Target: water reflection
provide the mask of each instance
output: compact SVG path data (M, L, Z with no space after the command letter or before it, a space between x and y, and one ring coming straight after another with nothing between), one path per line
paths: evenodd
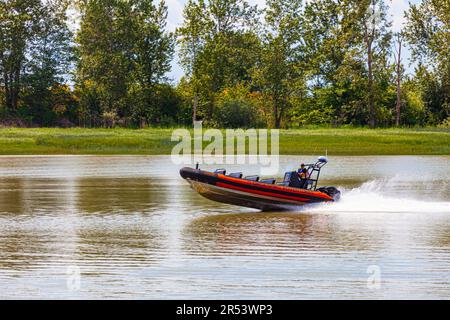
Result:
M2 227L0 229L0 269L13 270L23 270L32 268L46 260L50 251L47 241L48 239L42 234L37 234L36 232L20 229L7 230L6 228Z
M231 253L241 255L259 255L292 256L305 254L305 252L318 250L335 251L343 253L350 251L368 250L379 245L380 235L376 236L361 229L344 227L340 225L336 215L324 215L293 213L251 213L241 214L232 214L208 216L194 220L185 230L186 242L186 250L193 254L203 255Z
M72 191L76 193L78 211L92 213L99 213L122 212L126 213L143 212L151 212L152 210L161 209L161 205L165 205L169 191L162 178L122 178L102 177L88 178L90 177L82 178L76 180L76 190Z
M112 228L106 228L99 223L81 228L77 232L78 239L75 253L78 263L84 266L95 266L96 274L99 274L101 269L118 269L126 267L132 267L134 268L145 267L153 264L164 257L165 241L164 237L156 230L150 226L142 226L142 223L128 223L124 220L122 225L117 225ZM88 268L86 271L91 273Z
M23 178L13 177L11 178L0 178L0 213L5 214L31 214L41 212L49 213L56 212L60 210L66 210L72 205L72 201L74 196L72 183L70 179L55 179Z
M145 222L146 218L143 214L162 209L167 193L166 189L161 180L148 178L118 179L106 177L82 178L67 177L63 178L8 177L0 179L0 268L12 271L70 265L84 265L110 267L133 266L148 265L164 257L164 237L154 224ZM83 217L87 212L89 216Z
M429 232L429 237L426 238L426 245L430 247L430 250L438 251L442 251L444 255L450 253L450 224L443 218L433 226L433 232ZM450 277L450 271L449 274ZM421 237L416 237L419 238Z
M0 178L0 213L7 214L31 214L39 212L51 213L61 211L66 211L69 207L77 212L95 213L126 212L130 213L139 212L150 212L154 209L161 209L161 205L165 204L171 188L165 184L161 178L116 178L104 177L71 179L49 178L14 178Z
M0 212L5 213L19 214L23 213L24 209L24 188L23 184L24 178L6 178L0 179Z

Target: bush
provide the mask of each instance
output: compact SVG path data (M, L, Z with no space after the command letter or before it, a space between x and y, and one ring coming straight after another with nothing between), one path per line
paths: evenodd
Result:
M444 120L437 126L440 128L450 128L450 117L446 117L448 118Z
M323 110L315 109L307 111L308 110L296 110L292 112L290 117L291 123L294 127L300 126L313 125L330 125L333 120L333 108L329 107Z
M104 124L104 126L108 128L112 128L115 127L116 122L117 118L117 113L113 110L111 111L107 111L103 112L102 117Z
M216 127L227 128L254 128L260 125L257 114L258 107L255 100L250 93L247 87L238 84L236 87L224 89L217 98L217 102L213 117L213 123Z

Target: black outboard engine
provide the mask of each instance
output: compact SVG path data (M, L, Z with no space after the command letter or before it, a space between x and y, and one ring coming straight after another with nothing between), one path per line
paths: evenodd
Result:
M328 195L334 199L336 201L338 201L340 198L341 193L337 188L333 187L320 187L322 188L318 188L317 191L324 193Z

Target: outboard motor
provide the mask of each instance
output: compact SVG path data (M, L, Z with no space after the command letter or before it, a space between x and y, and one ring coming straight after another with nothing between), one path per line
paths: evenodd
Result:
M338 201L340 198L341 192L335 187L320 187L322 188L318 188L317 191L324 193L328 195L334 199L336 201Z

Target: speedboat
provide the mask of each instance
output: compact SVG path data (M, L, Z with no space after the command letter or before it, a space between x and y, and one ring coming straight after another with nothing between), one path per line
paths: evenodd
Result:
M227 174L225 169L219 169L212 172L199 169L198 163L195 169L187 167L181 169L180 174L191 186L197 192L204 197L217 202L257 209L264 211L287 210L294 210L299 207L308 204L328 202L333 202L339 200L341 192L335 187L317 187L321 169L328 161L326 157L319 157L315 163L306 165L307 170L306 179L301 180L298 173L295 171L285 173L283 181L278 182L275 178L266 179L262 179L258 176L246 176L245 178L241 172Z

